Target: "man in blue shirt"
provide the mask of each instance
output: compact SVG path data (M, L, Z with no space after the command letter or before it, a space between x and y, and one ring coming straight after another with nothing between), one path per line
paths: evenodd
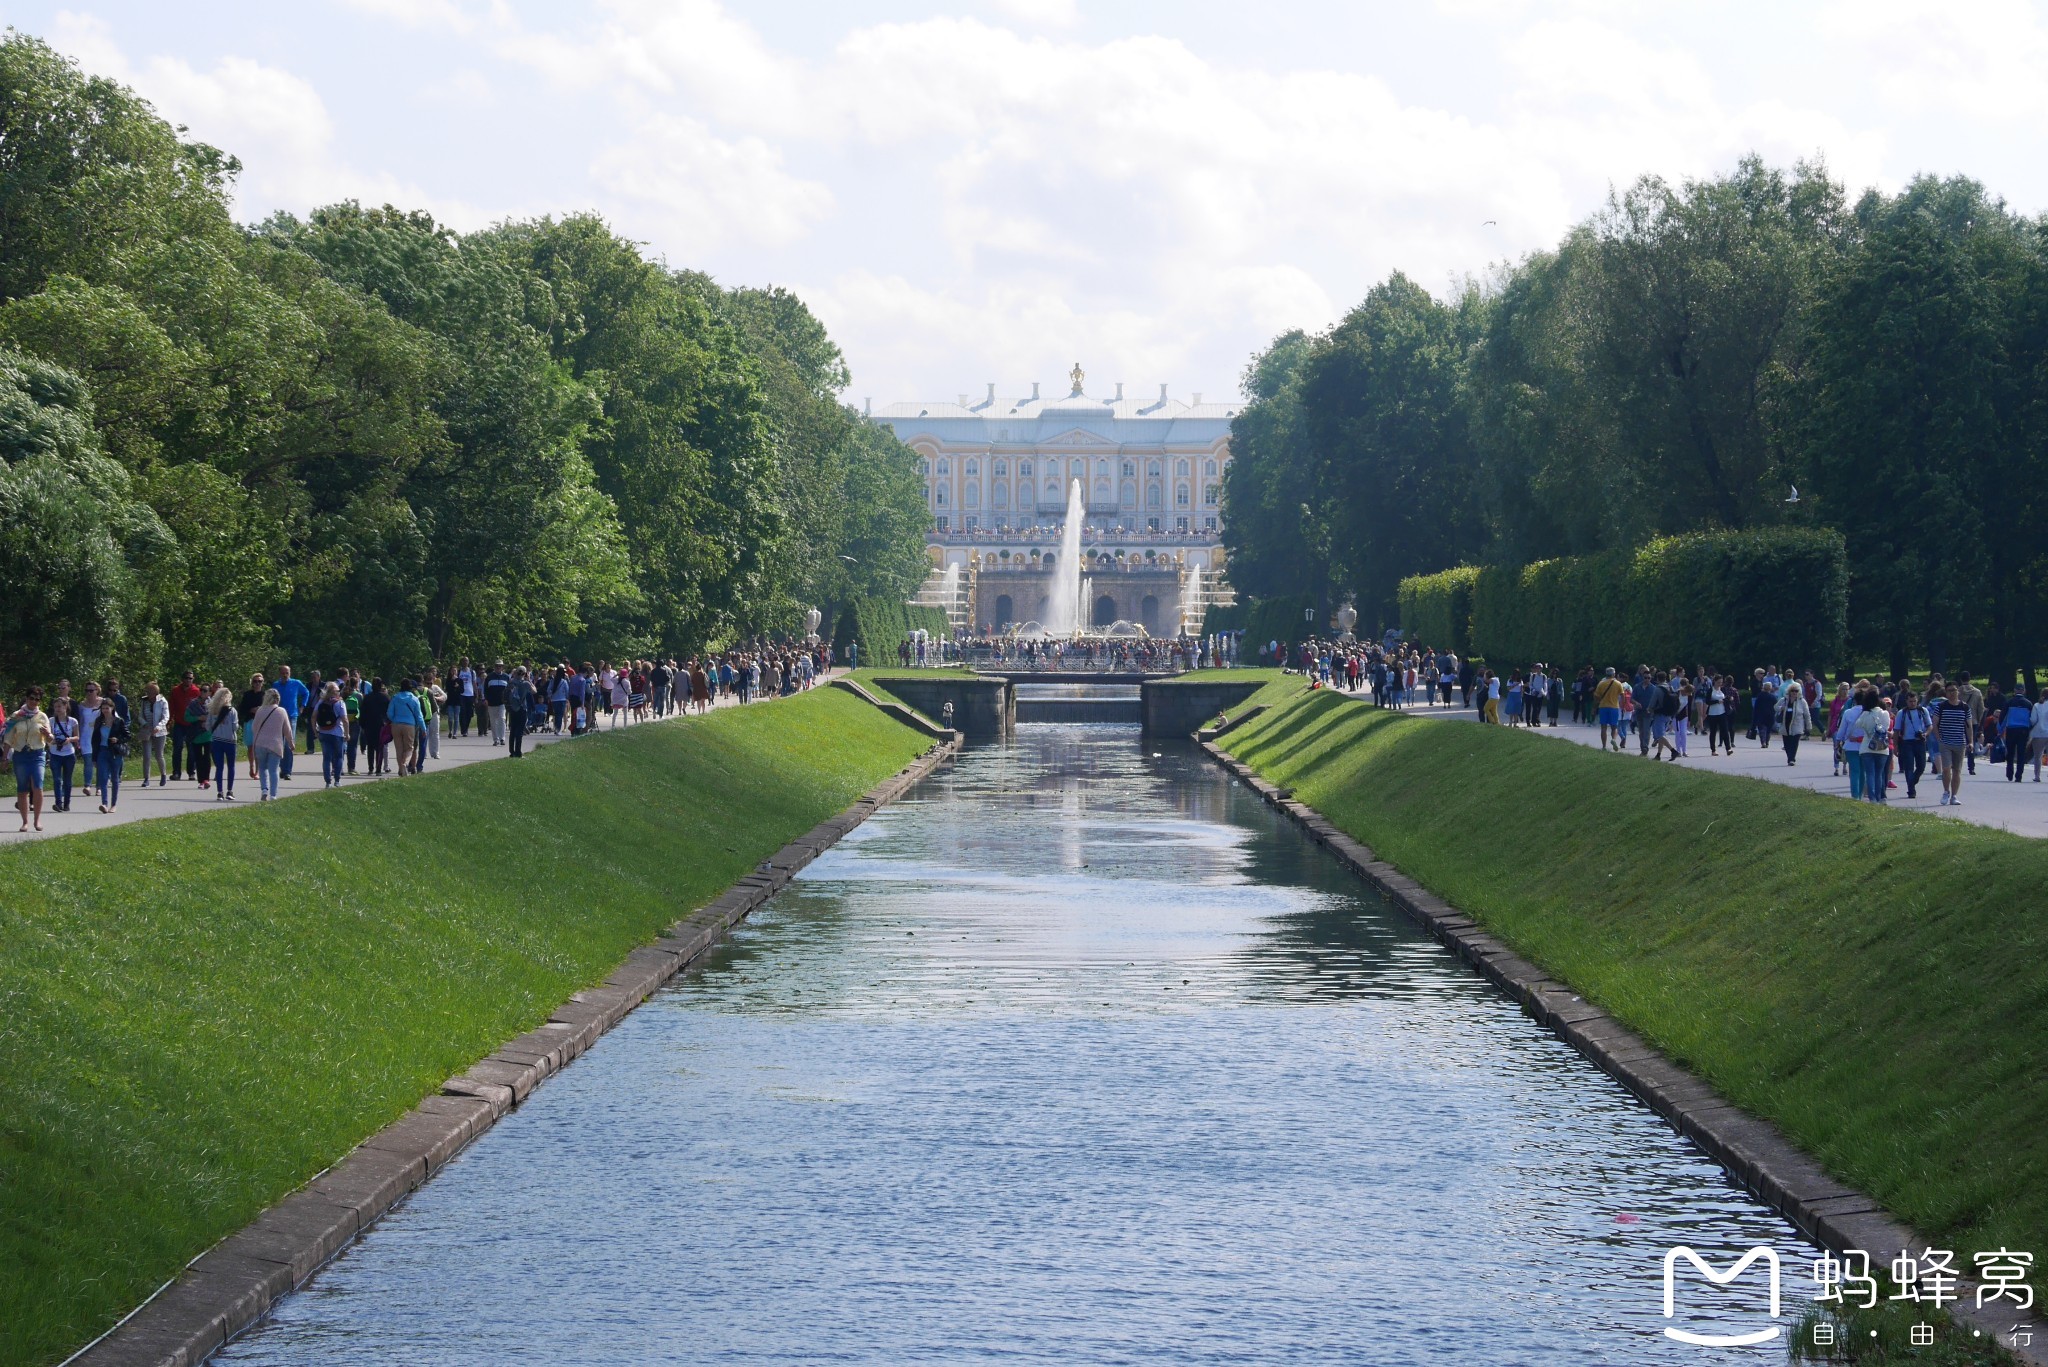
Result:
M309 701L310 695L306 685L295 677L289 665L280 666L279 675L275 688L279 696L279 705L285 710L295 736L301 713ZM296 742L286 745L279 777L288 782L292 777L293 759L297 747Z
M1661 719L1662 691L1646 667L1638 670L1631 692L1635 705L1634 716L1639 736L1639 753L1644 756L1649 755L1654 734L1661 734L1661 727L1655 726Z

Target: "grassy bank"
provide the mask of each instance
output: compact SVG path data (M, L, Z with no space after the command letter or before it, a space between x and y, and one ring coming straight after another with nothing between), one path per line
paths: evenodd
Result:
M102 1329L213 1241L238 1227L503 1040L534 1026L572 992L603 977L630 951L919 753L928 741L841 690L821 689L794 699L544 747L526 758L0 849L0 1286L0 1364L49 1363Z
M1279 706L1223 738L1222 745L1633 1027L1922 1231L1961 1249L2048 1249L2048 995L2041 990L2048 842L1730 776L1697 772L1469 723L1400 717L1326 695L1304 695L1296 682L1264 690Z

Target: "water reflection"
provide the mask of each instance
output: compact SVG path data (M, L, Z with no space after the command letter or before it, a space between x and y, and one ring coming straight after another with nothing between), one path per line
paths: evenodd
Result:
M1660 1256L1679 1241L1716 1253L1768 1241L1787 1257L1789 1313L1809 1249L1639 1105L1503 999L1192 749L1141 742L1128 727L1021 727L1015 745L976 751L856 832L750 923L702 975L647 1004L227 1356L241 1363L1013 1362L1708 1363L1717 1354L1662 1338Z

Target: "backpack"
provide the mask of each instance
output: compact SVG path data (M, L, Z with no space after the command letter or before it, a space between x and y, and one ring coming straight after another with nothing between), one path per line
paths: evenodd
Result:
M341 715L345 715L345 709L342 705L330 700L322 700L315 709L315 727L324 730L333 728L341 721Z

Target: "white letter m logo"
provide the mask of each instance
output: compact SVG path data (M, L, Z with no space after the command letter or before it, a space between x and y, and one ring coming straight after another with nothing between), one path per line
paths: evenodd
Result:
M1718 1272L1690 1247L1678 1246L1670 1249L1664 1259L1664 1317L1669 1319L1675 1316L1675 1267L1682 1254L1711 1284L1728 1286L1753 1263L1760 1259L1767 1260L1770 1277L1770 1315L1774 1320L1780 1316L1780 1266L1777 1254L1768 1246L1753 1246L1725 1272ZM1666 1326L1664 1334L1671 1339L1691 1344L1707 1346L1746 1346L1764 1343L1776 1337L1780 1329L1774 1325L1759 1330L1739 1335L1702 1335Z

